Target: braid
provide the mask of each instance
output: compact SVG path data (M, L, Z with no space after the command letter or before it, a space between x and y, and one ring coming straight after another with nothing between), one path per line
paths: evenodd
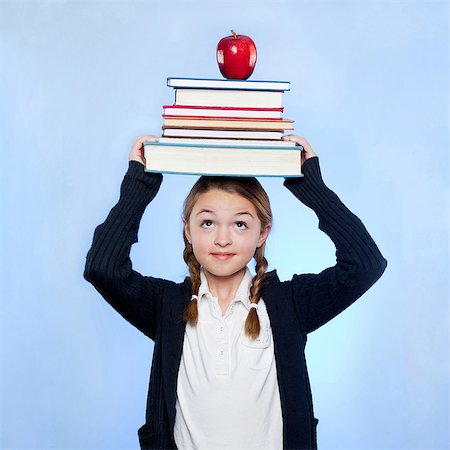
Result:
M183 252L183 257L188 267L191 279L192 293L193 294L197 295L201 283L200 274L200 265L195 256L193 252L192 246L185 238L185 248ZM198 303L197 299L195 299L190 301L185 310L183 314L183 319L187 322L193 326L196 326L198 321Z
M252 281L252 285L250 289L250 302L257 304L261 297L261 292L265 277L265 272L268 266L268 262L264 256L265 243L256 249L254 257L256 262L256 274ZM244 326L246 335L254 339L256 339L260 332L260 324L256 309L251 307Z

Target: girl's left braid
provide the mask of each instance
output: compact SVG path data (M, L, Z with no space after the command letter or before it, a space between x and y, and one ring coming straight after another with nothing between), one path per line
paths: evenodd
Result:
M254 257L256 264L255 268L256 270L256 274L252 281L252 285L250 289L250 302L256 304L258 303L261 297L261 292L265 277L265 272L268 266L268 262L264 256L265 243L256 250ZM244 328L246 334L253 339L256 339L260 332L260 324L256 309L255 308L251 308L247 317Z
M201 284L200 271L200 265L195 256L193 252L192 246L189 242L185 241L185 248L183 252L183 257L188 267L190 275L192 290L192 295L197 295ZM183 314L183 319L187 322L193 326L196 326L198 321L198 302L196 298L195 298L190 301Z

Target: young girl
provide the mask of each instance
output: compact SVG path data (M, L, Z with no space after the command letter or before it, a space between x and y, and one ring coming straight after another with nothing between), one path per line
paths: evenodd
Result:
M272 216L268 196L255 177L200 177L187 197L184 207L184 259L191 275L181 283L145 276L133 270L129 255L131 245L137 241L137 232L144 210L157 193L163 178L161 174L144 173L143 141L158 139L151 135L136 139L129 156L129 167L121 186L120 198L103 224L97 227L87 259L84 276L123 317L155 342L147 403L146 422L138 431L141 449L160 449L245 450L316 449L316 425L304 351L308 335L344 310L370 288L383 273L387 263L362 223L323 182L317 157L306 139L292 135L283 138L303 146L301 165L304 177L286 179L283 184L303 203L314 210L319 219L319 228L331 238L336 247L336 265L316 274L294 275L290 281L280 281L275 271L266 272L267 262L264 256L265 242L271 228ZM247 265L254 257L256 274L253 278Z

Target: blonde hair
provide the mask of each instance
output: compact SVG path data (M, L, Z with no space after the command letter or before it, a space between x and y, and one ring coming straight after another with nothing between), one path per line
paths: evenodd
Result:
M188 223L194 206L200 195L215 189L238 194L250 201L256 209L258 218L261 223L261 229L272 223L272 214L268 195L256 178L238 177L224 177L202 176L197 181L192 188L184 203L183 218L184 223ZM257 304L261 297L261 292L268 263L264 255L265 247L265 242L256 249L254 256L256 274L253 278L250 290L250 302ZM200 273L201 267L194 254L192 246L189 242L183 230L183 235L185 246L183 253L183 257L188 267L190 276L193 295L197 295L201 284ZM260 324L256 309L251 307L244 326L245 334L255 340L260 332ZM185 309L183 319L191 325L196 326L198 321L198 304L197 299L193 298Z

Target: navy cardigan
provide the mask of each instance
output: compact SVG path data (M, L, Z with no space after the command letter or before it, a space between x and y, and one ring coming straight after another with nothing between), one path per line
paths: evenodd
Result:
M317 329L348 307L375 283L385 270L387 263L362 223L322 181L318 156L305 160L302 169L304 177L286 179L283 184L303 203L314 210L319 219L319 228L331 238L336 248L336 264L317 274L294 275L290 281L280 281L275 271L267 273L262 295L266 305L272 329L283 422L283 449L317 449L316 430L318 420L314 416L312 398L305 357L307 334ZM132 244L137 242L137 234L140 221L146 207L158 192L163 175L146 173L140 163L130 160L128 170L121 185L120 198L109 214L105 222L96 228L91 249L87 256L84 276L114 309L155 343L148 392L145 424L139 428L138 435L141 449L176 449L173 433L176 410L177 375L181 357L185 327L182 314L191 297L191 287L189 277L180 283L144 276L132 269L130 251Z

